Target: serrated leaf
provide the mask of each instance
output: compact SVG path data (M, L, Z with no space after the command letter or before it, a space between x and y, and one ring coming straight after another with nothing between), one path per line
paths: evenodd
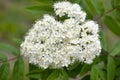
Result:
M105 11L103 3L101 0L91 0L91 2L93 5L95 9L98 14L101 14Z
M1 53L0 54L0 61L6 61L7 60L7 56Z
M91 69L90 78L90 80L98 80L98 76L99 76L97 67L94 65L93 65Z
M51 6L47 5L40 5L38 6L34 6L26 7L25 9L30 11L33 12L37 11L38 12L41 14L46 14L44 13L49 14L51 14L53 12L53 8Z
M115 62L113 58L109 56L108 57L107 70L107 80L114 80L115 74Z
M120 53L120 41L118 41L112 48L110 52L110 55L114 56Z
M56 80L56 79L59 75L59 70L55 70L48 76L47 80Z
M24 76L24 62L22 58L20 58L15 62L12 75L12 80L23 80Z
M0 43L0 49L10 52L14 55L16 56L20 55L19 49L18 51L15 47L5 43Z
M106 37L103 31L100 31L100 37L101 45L104 50L107 50L107 42Z
M107 16L104 18L104 22L109 29L114 33L119 36L120 36L120 26L115 19L114 20L111 16Z
M7 79L8 77L8 76L10 69L10 64L9 63L5 63L1 65L0 70L0 80L9 80Z

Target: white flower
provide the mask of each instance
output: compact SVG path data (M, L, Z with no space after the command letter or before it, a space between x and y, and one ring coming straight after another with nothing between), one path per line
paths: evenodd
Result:
M92 63L94 58L99 55L101 51L101 47L98 34L99 30L98 24L97 24L93 21L86 21L84 20L86 15L86 13L82 11L79 5L77 4L72 4L69 2L59 2L54 4L54 7L56 15L63 16L66 14L68 14L69 18L64 20L64 22L62 22L55 20L55 18L49 15L44 15L43 19L36 21L35 25L29 31L26 36L24 41L21 45L21 54L29 58L29 62L43 68L48 68L48 67L52 68L56 68L67 67L71 64L77 60L78 60L81 62L87 63L88 64ZM82 24L79 24L80 23Z
M54 4L54 8L56 15L59 15L61 17L66 15L67 13L67 16L71 18L75 18L75 20L79 22L79 23L84 22L86 17L86 13L80 9L82 8L77 4L70 4L72 3L65 1L61 1L63 2L59 2Z

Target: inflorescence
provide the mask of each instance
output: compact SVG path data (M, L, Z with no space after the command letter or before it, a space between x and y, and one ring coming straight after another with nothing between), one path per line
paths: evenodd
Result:
M86 18L86 14L81 8L78 4L73 4L69 2L65 1L63 1L54 4L54 9L56 16L63 17L63 16L67 16L68 18L63 21L58 21L52 16L45 14L43 18L43 19L36 21L35 25L30 29L26 36L24 41L21 45L21 54L29 58L29 62L45 69L49 67L52 68L56 68L67 67L71 64L75 62L77 59L79 62L83 62L88 64L92 63L94 58L99 55L101 51L101 47L98 33L99 31L99 25L95 22L91 20L87 21L85 20Z

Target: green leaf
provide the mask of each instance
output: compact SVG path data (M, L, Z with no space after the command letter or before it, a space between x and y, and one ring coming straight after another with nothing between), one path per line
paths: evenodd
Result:
M84 11L87 13L87 17L88 19L92 19L93 17L93 16L90 10L88 5L86 4L85 0L82 0L80 3L81 7L82 6L83 11Z
M41 3L47 3L45 4L52 3L53 3L53 0L35 0Z
M116 17L116 19L120 21L120 0L111 0L111 3L113 8L116 8L117 7L117 9L114 11L114 16ZM119 7L119 8L118 8Z
M93 65L91 69L91 71L90 80L106 80L106 73L101 69L100 68L98 65Z
M98 73L101 79L102 80L106 80L107 77L105 72L100 69L98 69Z
M29 72L26 76L32 78L39 79L41 77L41 73L45 70L43 69L37 69L39 70L34 70Z
M55 70L48 76L47 80L56 80L56 79L59 75L59 70Z
M91 65L86 64L85 63L81 69L80 73L80 77L81 76L88 72L91 68Z
M68 80L68 75L64 69L60 71L62 72L59 74L59 76L57 80Z
M97 13L100 14L104 13L105 9L104 8L103 2L100 0L91 0L91 2L93 5Z
M10 64L9 63L5 63L1 65L0 70L0 80L8 80L8 76L10 69Z
M116 18L116 19L120 21L120 8L118 9L116 9L114 13L114 14Z
M22 58L20 58L15 62L12 76L12 80L23 80L24 76L24 62Z
M110 52L111 55L114 56L120 53L120 41L118 41L112 48Z
M106 80L107 79L107 75L106 75L105 71L104 71L97 65L93 65L91 71L94 71L92 72L91 73L91 78L94 80L98 80L98 79L102 80Z
M109 29L114 33L119 36L120 36L120 26L115 19L114 20L111 16L107 16L104 18L104 22Z
M120 0L111 0L111 3L113 7L120 6Z
M97 65L93 65L91 69L91 71L90 80L98 80L98 74L99 76L98 71L98 70L96 66Z
M12 54L16 56L20 55L19 49L18 51L15 47L5 43L0 43L0 49L4 50L5 51L11 52Z
M115 74L115 62L113 58L109 56L108 57L107 70L107 80L114 80Z
M40 79L41 78L41 74L40 73L38 74L39 73L36 73L32 74L27 74L27 77L35 79Z
M79 3L83 0L69 0L70 2L75 3Z
M7 56L1 53L0 54L0 61L6 61L7 60Z
M54 11L53 10L52 6L46 5L41 5L37 6L34 6L26 7L26 10L33 12L35 12L35 11L40 13L41 14L50 14Z
M116 77L120 77L120 67L118 67L115 71L115 73Z
M107 51L107 42L105 34L101 29L100 32L100 39L102 48Z
M92 2L90 1L92 0L85 0L85 1L88 6L88 7L92 14L96 14L96 11L94 6Z
M111 0L112 7L115 8L119 6L119 8L118 8L114 11L114 15L116 18L116 19L120 21L120 0Z
M76 68L80 63L79 61L76 61L68 67L68 70L72 70Z

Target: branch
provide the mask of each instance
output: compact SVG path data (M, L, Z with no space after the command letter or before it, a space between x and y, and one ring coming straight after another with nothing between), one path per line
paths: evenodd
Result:
M82 76L81 75L79 80L81 80L85 77L91 74L90 73L89 70L87 73Z
M119 6L117 6L105 12L99 16L94 19L96 21L97 21L106 15L110 13L119 8L120 8L120 4Z
M18 56L16 57L15 57L8 59L5 61L0 61L0 63L9 62L21 57L23 56Z

